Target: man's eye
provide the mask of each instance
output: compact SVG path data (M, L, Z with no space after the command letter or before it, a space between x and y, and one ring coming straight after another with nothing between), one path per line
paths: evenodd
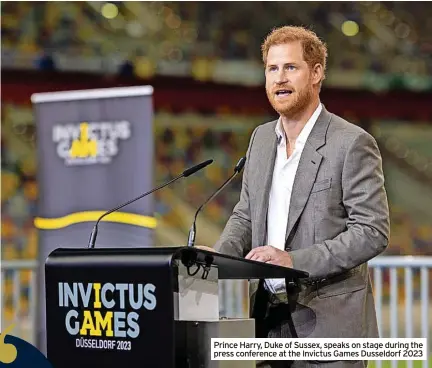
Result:
M269 71L275 71L278 69L275 67L271 67L270 66Z
M289 70L294 70L297 68L293 65L288 65L287 68Z

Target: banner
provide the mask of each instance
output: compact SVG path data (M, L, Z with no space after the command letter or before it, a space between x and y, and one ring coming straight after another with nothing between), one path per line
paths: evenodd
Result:
M46 353L44 264L49 254L56 248L85 248L96 220L104 212L153 188L153 87L143 86L33 94L31 99L34 106L37 136L38 181L39 185L38 216L35 220L35 225L38 229L39 245L38 304L37 343L40 350ZM144 247L153 245L153 234L156 223L152 196L148 196L106 217L100 222L98 236L95 247Z

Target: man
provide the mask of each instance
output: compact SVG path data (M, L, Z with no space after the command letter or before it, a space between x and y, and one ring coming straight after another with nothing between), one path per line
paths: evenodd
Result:
M278 120L258 126L252 134L248 148L240 198L215 248L219 252L309 272L309 278L293 288L287 299L284 280L261 280L253 297L252 314L257 320L257 337L287 337L332 338L378 337L377 325L372 290L366 262L386 249L389 235L389 214L380 153L375 140L364 130L327 111L320 101L319 94L325 75L327 52L325 44L312 32L304 28L287 26L271 31L262 46L268 100L280 116ZM331 362L312 362L328 367L363 367L365 363L360 361ZM295 366L308 366L312 363L298 361Z

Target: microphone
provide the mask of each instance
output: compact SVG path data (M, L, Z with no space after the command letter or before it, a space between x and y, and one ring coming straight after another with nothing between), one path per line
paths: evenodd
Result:
M220 193L234 178L243 168L245 164L246 160L246 157L242 157L238 162L234 169L234 172L229 179L224 182L217 190L214 194L209 197L198 209L195 214L194 220L190 229L188 237L188 242L187 246L189 247L193 247L195 243L196 235L196 223L197 217L199 213L205 205Z
M98 225L102 218L113 212L114 212L129 204L134 202L156 191L163 188L172 183L183 177L187 177L193 174L207 166L214 161L211 159L203 162L185 170L179 175L168 182L157 187L137 197L106 212L100 216L95 225L90 236L88 248L94 248L97 235L98 231Z

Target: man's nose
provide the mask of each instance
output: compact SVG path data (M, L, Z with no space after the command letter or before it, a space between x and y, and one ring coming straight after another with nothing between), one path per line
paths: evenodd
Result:
M276 84L284 84L288 82L287 73L282 69L283 70L279 70L276 76L275 81Z

